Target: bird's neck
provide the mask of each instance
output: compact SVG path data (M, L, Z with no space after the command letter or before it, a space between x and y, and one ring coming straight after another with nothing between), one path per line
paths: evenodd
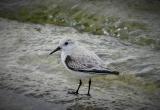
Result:
M67 56L68 55L72 55L74 52L75 54L75 52L77 49L77 47L75 46L69 49L62 50L62 53Z

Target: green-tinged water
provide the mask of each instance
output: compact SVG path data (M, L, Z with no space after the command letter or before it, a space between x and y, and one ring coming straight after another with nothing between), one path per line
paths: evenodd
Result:
M74 0L64 1L62 0L58 1L54 0L50 0L46 1L38 0L33 1L27 0L20 1L16 0L17 1L10 1L6 2L4 1L0 2L1 7L0 10L0 16L3 17L16 20L23 22L28 22L44 24L52 24L57 25L74 27L81 32L87 32L98 35L109 35L117 38L124 41L143 46L148 46L152 48L158 49L160 48L159 29L160 21L157 19L160 19L160 2L157 0L153 2L153 1L146 0L140 1L128 0L124 2L121 0L100 1L94 0L83 1L83 0L78 1Z

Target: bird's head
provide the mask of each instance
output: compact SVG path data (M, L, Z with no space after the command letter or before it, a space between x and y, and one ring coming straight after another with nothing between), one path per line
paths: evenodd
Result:
M76 43L73 39L67 38L65 38L59 41L59 46L58 44L57 48L54 49L49 55L50 55L56 52L57 51L61 51L59 50L65 51L69 51L73 49L76 45Z

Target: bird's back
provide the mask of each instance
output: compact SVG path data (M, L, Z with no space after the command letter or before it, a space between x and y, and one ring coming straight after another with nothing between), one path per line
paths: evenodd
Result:
M118 72L112 71L107 68L106 67L105 63L93 52L86 49L82 47L77 47L75 48L69 53L71 54L66 55L64 62L66 67L70 69L71 70L80 72L89 73L105 74L111 74L109 73L118 74Z

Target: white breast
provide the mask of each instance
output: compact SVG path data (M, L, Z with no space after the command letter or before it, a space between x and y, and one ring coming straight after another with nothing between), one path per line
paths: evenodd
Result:
M65 65L65 60L67 56L62 50L61 55L61 60L64 66L67 68L66 63Z

